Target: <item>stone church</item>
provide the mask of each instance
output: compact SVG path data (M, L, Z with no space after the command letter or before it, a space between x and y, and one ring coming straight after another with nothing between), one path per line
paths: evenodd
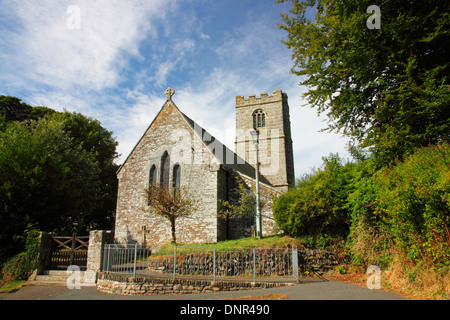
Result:
M176 237L178 243L213 243L224 240L251 236L256 217L240 218L225 218L217 216L223 208L222 202L238 203L239 199L238 185L243 184L248 191L255 190L256 145L249 130L255 129L259 131L258 150L260 169L260 195L263 203L262 212L262 226L263 236L275 233L275 224L272 213L272 197L288 190L289 185L294 182L294 171L293 152L287 95L280 90L274 91L272 95L263 92L259 97L251 95L247 98L236 96L236 128L235 153L212 136L179 109L172 99L175 92L172 88L168 88L165 93L167 99L157 115L118 171L117 175L119 182L115 229L115 241L119 243L162 244L171 242L171 228L168 220L152 212L147 202L145 189L151 184L159 184L169 188L184 187L197 202L196 211L190 216L176 219Z

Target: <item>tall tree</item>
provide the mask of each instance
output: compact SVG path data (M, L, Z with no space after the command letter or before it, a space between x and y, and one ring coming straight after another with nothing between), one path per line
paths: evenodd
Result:
M79 222L81 227L85 229L108 228L113 228L114 216L116 207L117 189L117 180L116 173L118 169L118 165L114 162L118 156L116 149L118 144L111 132L101 126L99 121L85 116L79 113L62 112L53 114L50 118L63 124L63 129L72 140L74 144L79 145L82 149L91 154L99 169L99 191L94 202L90 204L92 210L89 211L89 215Z
M42 230L71 232L82 216L89 213L99 191L99 170L91 154L85 151L78 145L74 145L63 129L61 123L44 119L32 123L16 122L9 124L7 130L0 133L0 240L2 244L0 255L8 255L15 246L11 241L14 236L21 235L29 223L35 225Z
M117 143L111 132L104 128L99 121L75 112L58 112L49 108L43 107L33 107L23 102L19 99L15 97L5 96L0 96L0 131L6 130L8 124L17 121L29 124L33 121L37 121L44 118L52 122L56 121L62 124L61 128L70 139L71 143L75 146L80 146L82 150L92 155L94 161L99 171L98 177L99 181L99 190L96 194L96 199L90 203L90 210L78 215L76 228L78 232L85 232L88 230L98 228L105 229L109 229L113 227L114 217L116 205L117 185L116 172L119 166L113 162L117 159L118 155L116 151Z
M292 8L289 14L283 14L283 23L278 26L289 34L283 42L292 50L294 65L292 72L301 77L301 84L309 87L306 96L310 104L321 113L326 112L329 119L328 130L335 130L352 137L354 145L361 147L369 147L382 163L392 163L395 158L401 158L417 147L450 140L450 103L449 86L450 64L447 47L450 42L450 18L448 1L400 0L379 1L365 0L279 0L278 2L292 2ZM369 28L368 24L374 17L368 8L377 4L381 12L380 29Z
M14 121L25 122L33 120L37 120L48 115L56 113L57 112L49 108L43 107L33 107L23 102L19 98L8 96L0 95L0 131L5 130L7 123Z

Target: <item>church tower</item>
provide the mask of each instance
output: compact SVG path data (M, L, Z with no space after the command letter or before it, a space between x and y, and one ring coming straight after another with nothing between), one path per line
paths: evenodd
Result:
M255 146L250 131L255 128L259 133L258 153L260 166L260 173L266 177L272 185L281 191L287 191L289 185L294 184L295 177L294 173L293 150L289 113L288 96L280 90L275 90L271 96L263 92L259 98L252 94L246 99L242 96L236 96L236 153L248 163L255 166L256 160Z

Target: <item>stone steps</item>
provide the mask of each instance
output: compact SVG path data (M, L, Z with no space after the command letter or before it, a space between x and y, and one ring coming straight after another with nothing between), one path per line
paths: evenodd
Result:
M46 285L63 286L67 286L67 279L70 277L75 278L74 272L69 272L69 273L65 270L45 270L41 274L30 277L29 284L32 285ZM86 272L84 271L80 271L80 281L81 283L85 282L85 278Z

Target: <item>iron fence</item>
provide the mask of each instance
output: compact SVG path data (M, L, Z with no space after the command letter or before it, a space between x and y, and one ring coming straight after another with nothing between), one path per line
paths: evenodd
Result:
M134 275L170 277L174 279L190 277L198 279L225 280L235 279L240 280L262 280L267 279L281 281L286 280L298 282L298 253L297 248L235 248L188 246L157 246L125 245L110 244L104 247L103 271L108 272Z

